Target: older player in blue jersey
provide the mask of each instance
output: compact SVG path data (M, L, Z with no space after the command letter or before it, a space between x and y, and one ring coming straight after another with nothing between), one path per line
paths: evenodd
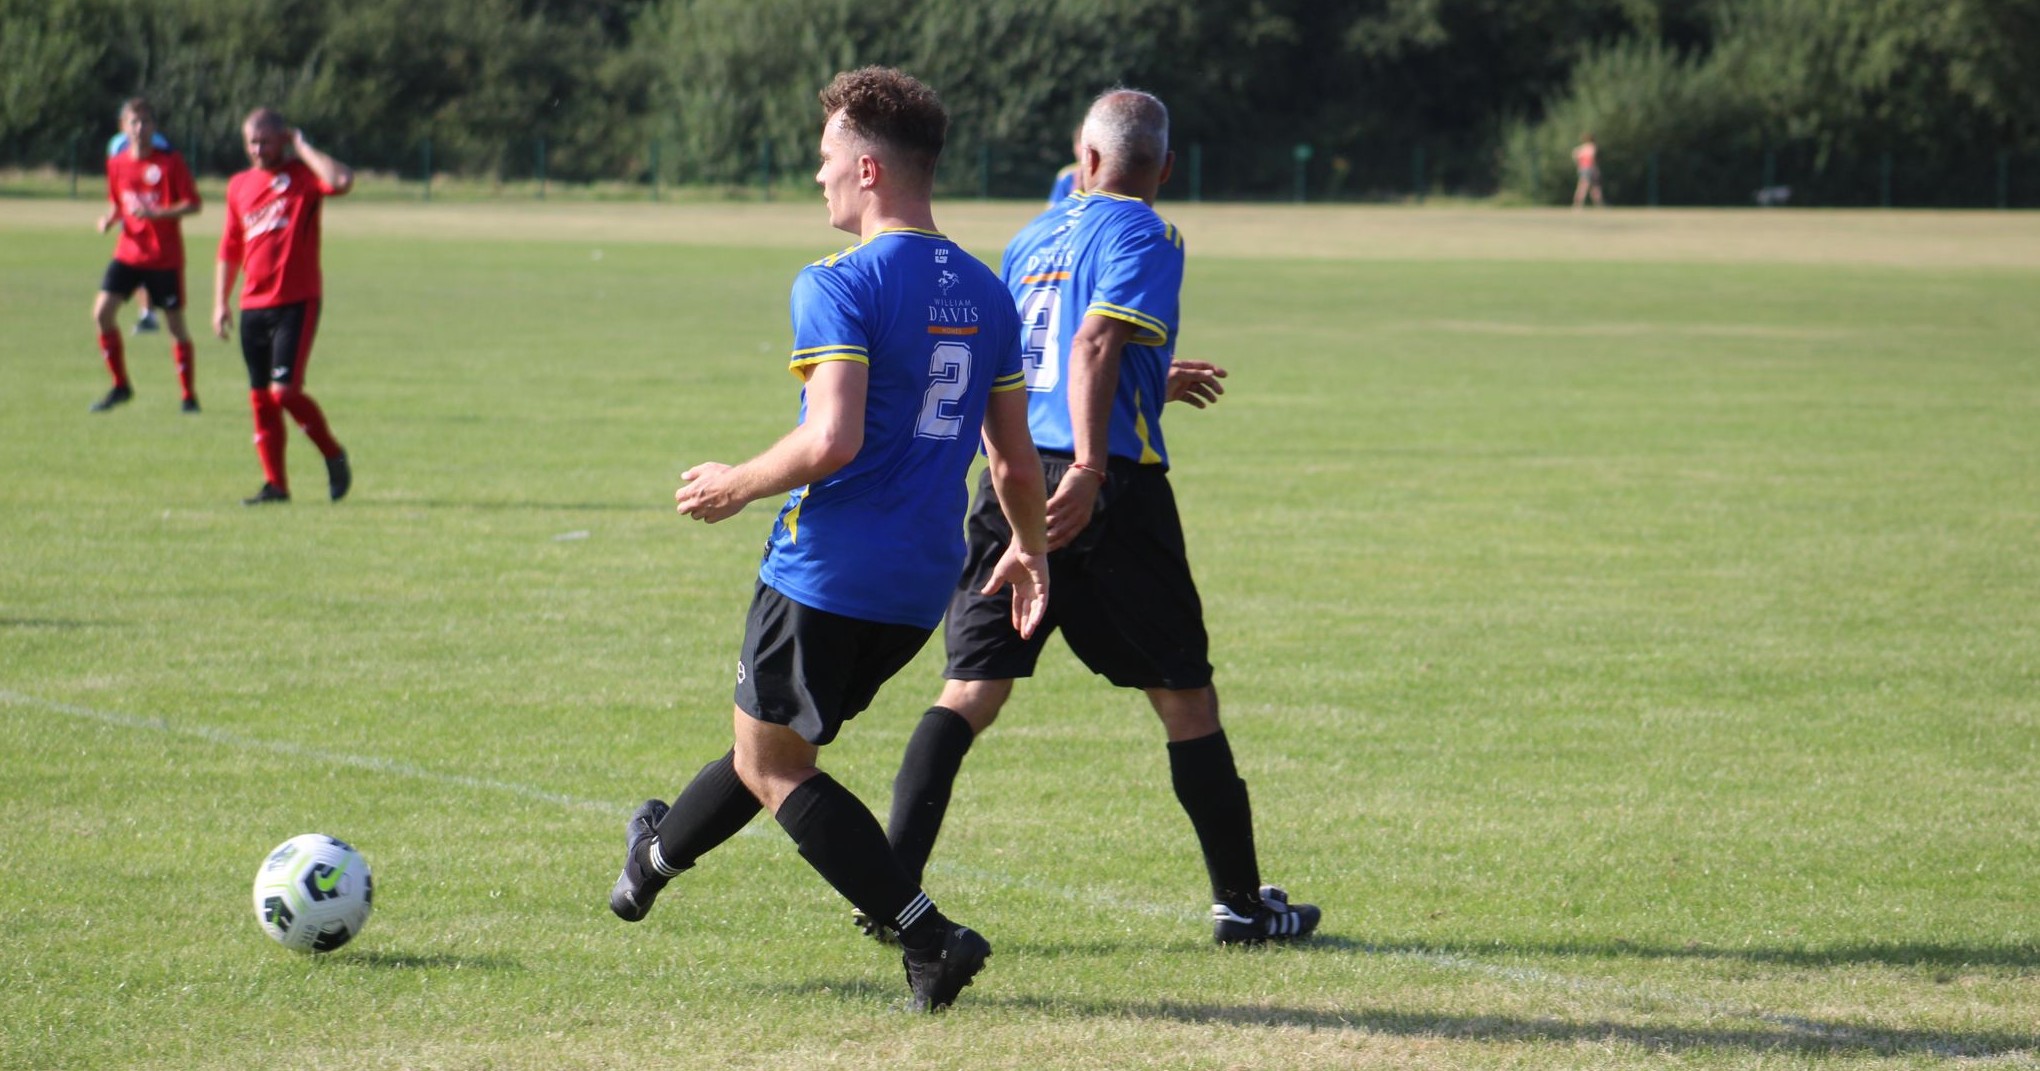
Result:
M1048 635L1058 628L1083 663L1116 685L1145 691L1165 730L1174 790L1196 830L1211 882L1215 939L1222 945L1297 938L1315 930L1321 912L1260 881L1248 794L1221 726L1202 613L1167 472L1169 460L1161 416L1165 401L1183 399L1200 408L1216 399L1223 370L1203 362L1174 362L1184 257L1182 235L1151 207L1171 168L1166 107L1156 97L1118 89L1094 101L1081 131L1082 190L1023 228L1005 250L1004 281L1021 313L1031 424L1049 485L1048 528L1056 602L1032 635L1010 626L1010 600L989 586L1008 536L1002 517L983 493L970 519L971 564L957 588L946 619L947 682L909 742L896 783L888 833L903 862L919 874L934 844L958 768L973 739L994 721L1018 678L1031 675Z
M675 498L679 512L710 524L729 518L755 500L784 496L759 573L736 673L733 749L701 770L672 804L648 800L627 823L627 857L609 903L627 922L642 919L665 883L743 827L762 806L770 810L814 868L858 909L883 923L902 945L913 1007L931 1011L951 1003L991 954L983 937L944 918L895 856L874 816L855 796L816 767L818 751L932 635L964 563L965 478L982 441L1004 518L1015 534L987 570L986 591L1011 589L1011 628L1030 635L1044 614L1048 592L1044 478L1029 435L1015 311L996 274L935 229L930 198L948 119L933 91L900 71L874 67L841 74L819 95L826 118L817 173L833 227L858 235L860 243L806 267L792 286L792 371L805 382L798 425L762 454L737 466L706 462L689 469Z

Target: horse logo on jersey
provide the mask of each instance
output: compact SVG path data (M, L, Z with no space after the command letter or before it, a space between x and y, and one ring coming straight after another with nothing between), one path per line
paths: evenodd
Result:
M955 271L944 270L939 273L937 284L945 298L953 288L960 283L960 277Z

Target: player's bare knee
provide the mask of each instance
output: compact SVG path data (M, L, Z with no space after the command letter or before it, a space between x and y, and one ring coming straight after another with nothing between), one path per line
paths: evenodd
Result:
M954 711L970 725L974 733L981 733L995 721L1012 692L1014 682L1009 680L971 681L949 680L945 684L937 705Z

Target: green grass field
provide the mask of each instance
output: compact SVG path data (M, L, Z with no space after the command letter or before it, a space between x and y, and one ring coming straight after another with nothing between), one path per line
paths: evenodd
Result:
M2040 1056L2040 220L2000 215L1428 211L1180 207L1192 254L1182 351L1232 368L1220 407L1172 414L1170 440L1234 745L1254 795L1264 873L1327 912L1321 937L1299 948L1212 949L1202 871L1151 714L1055 650L968 762L929 891L996 946L990 967L947 1015L909 1017L897 961L855 936L843 905L765 818L675 884L636 927L607 912L625 816L727 748L731 665L769 505L710 529L674 517L670 494L688 464L755 453L793 419L798 385L784 373L786 283L805 260L842 246L817 206L333 206L327 224L328 297L310 382L355 460L354 496L329 506L315 451L292 431L297 503L255 511L237 503L258 484L237 348L200 343L201 416L180 416L164 337L129 341L138 399L105 416L84 411L104 387L87 311L111 242L91 232L92 203L0 200L0 1061L11 1068L1396 1068L2033 1066ZM377 912L361 938L320 959L283 952L256 930L248 884L271 845L308 830L349 838L375 866ZM883 814L900 748L940 676L931 648L824 754L824 765ZM1030 211L996 203L938 212L984 256ZM194 319L206 321L218 200L192 226Z

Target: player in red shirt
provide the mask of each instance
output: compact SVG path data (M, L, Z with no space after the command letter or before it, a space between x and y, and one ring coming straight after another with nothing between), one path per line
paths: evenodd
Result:
M98 221L101 234L119 224L121 235L92 308L103 357L114 382L110 391L90 408L104 412L133 397L116 312L139 289L146 291L153 306L163 312L171 334L184 412L199 412L194 386L194 347L184 319L184 257L180 219L199 212L203 204L181 155L154 147L155 119L148 101L138 97L124 102L119 119L128 137L128 148L107 160L109 209Z
M326 459L330 499L340 500L351 486L351 468L342 446L332 434L320 408L304 390L306 369L320 314L322 286L319 252L322 201L352 189L352 170L311 145L275 111L264 107L251 113L243 123L244 144L254 166L232 177L227 189L227 213L216 272L213 326L218 337L228 339L232 291L237 273L245 269L240 322L241 346L248 370L257 450L266 482L245 505L289 502L283 414L288 412Z

